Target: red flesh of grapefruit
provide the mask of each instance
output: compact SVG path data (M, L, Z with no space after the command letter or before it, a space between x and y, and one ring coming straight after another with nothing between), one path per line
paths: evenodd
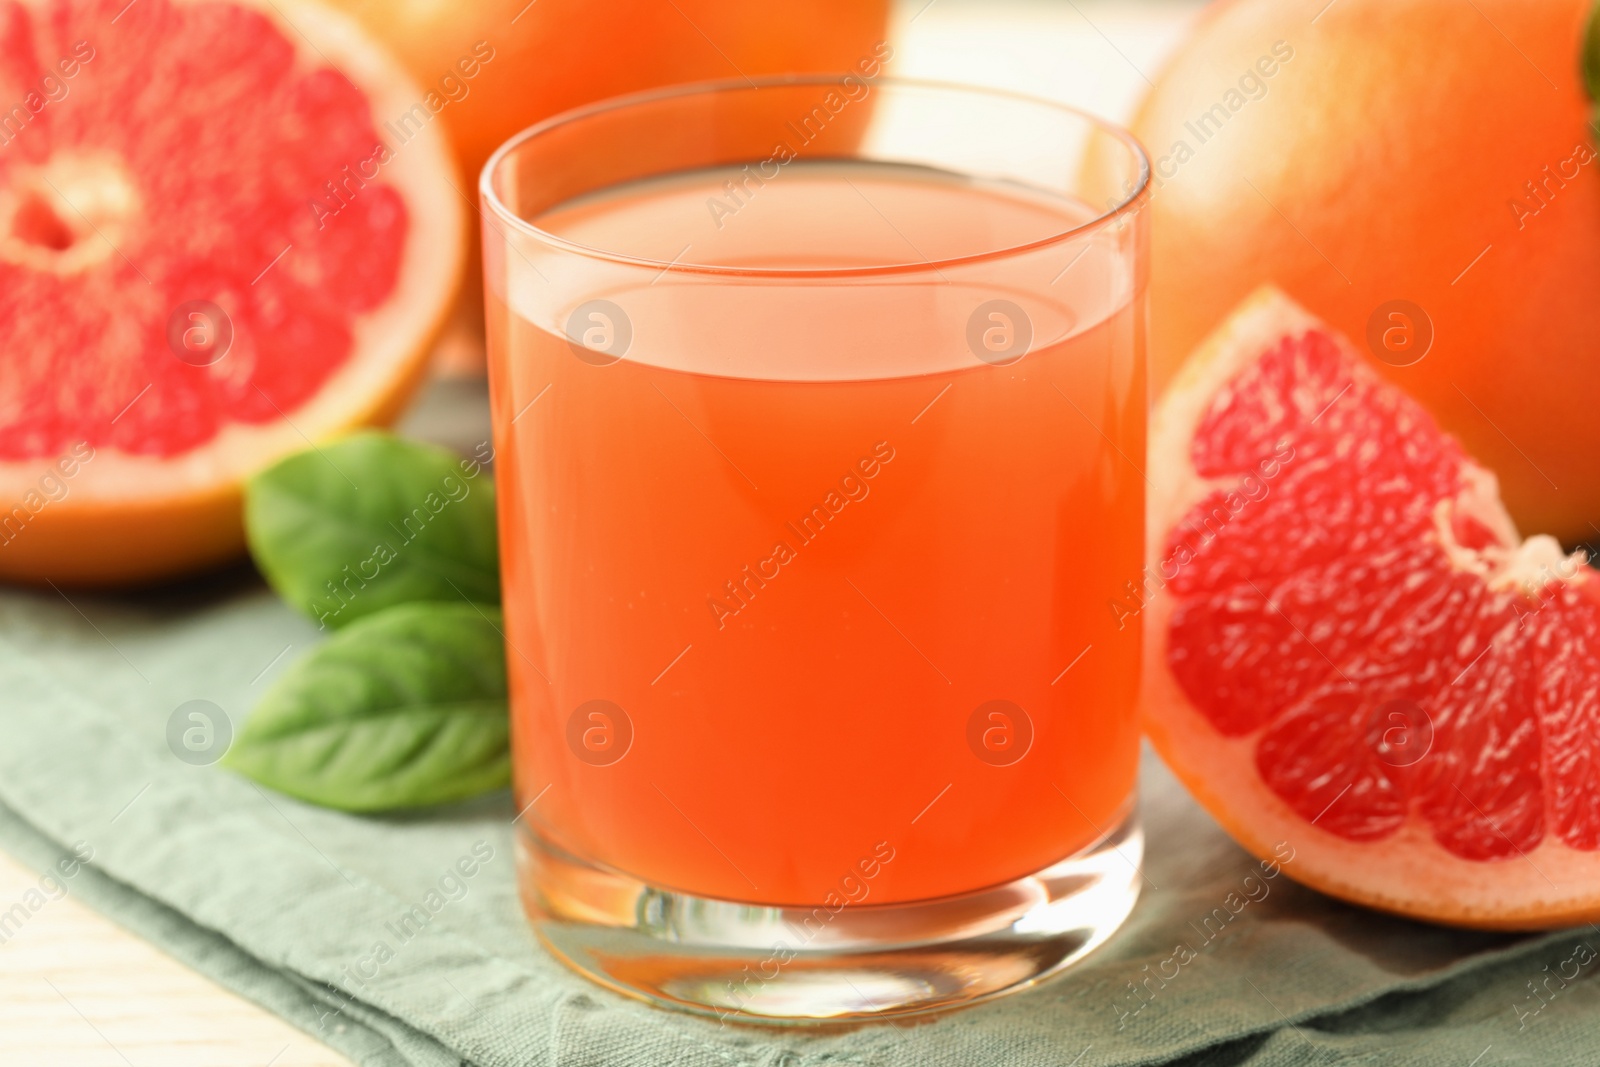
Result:
M1144 610L1149 638L1145 693L1147 730L1164 758L1208 810L1248 849L1265 858L1283 841L1294 849L1291 876L1339 897L1414 917L1481 927L1540 928L1600 917L1600 589L1592 570L1546 535L1520 539L1498 497L1496 483L1418 404L1374 373L1345 340L1273 289L1248 299L1192 357L1161 403L1152 424L1151 561L1141 596L1118 610Z
M242 549L238 484L255 469L340 429L392 417L414 383L460 274L466 217L443 131L426 125L402 143L379 123L404 113L423 95L385 53L344 16L305 4L159 0L0 0L0 479L0 577L79 583L150 579L224 560Z

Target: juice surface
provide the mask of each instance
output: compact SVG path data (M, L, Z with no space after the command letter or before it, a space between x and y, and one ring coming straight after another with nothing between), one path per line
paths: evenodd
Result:
M1038 870L1086 845L1117 824L1134 793L1139 620L1109 607L1142 580L1144 424L1143 324L1133 281L1115 278L1108 251L1092 244L1064 250L1045 276L924 265L1048 238L1092 217L1081 204L905 167L797 162L760 186L728 187L738 172L702 171L630 185L564 205L534 223L573 242L665 262L811 270L896 263L923 265L915 274L748 278L595 266L593 296L623 310L628 341L621 359L583 354L561 333L576 305L550 302L533 266L508 255L510 281L489 287L491 362L518 805L540 832L576 855L667 889L735 901L812 906L843 898L879 904L931 898L1002 883ZM997 299L1025 306L1032 347L1017 361L977 358L972 339L997 322L982 310Z

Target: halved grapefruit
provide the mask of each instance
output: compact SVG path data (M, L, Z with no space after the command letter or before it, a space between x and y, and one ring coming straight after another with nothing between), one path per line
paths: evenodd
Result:
M1499 499L1494 476L1474 463L1416 402L1377 376L1344 339L1274 290L1249 298L1190 359L1159 405L1151 430L1152 522L1145 592L1118 612L1143 612L1148 644L1144 698L1148 732L1164 759L1214 817L1250 852L1282 861L1291 877L1339 897L1412 917L1486 928L1545 928L1600 917L1600 585L1593 571L1546 535L1521 540Z
M147 580L215 564L243 550L239 483L275 458L348 427L392 419L419 379L432 338L450 305L462 266L466 219L450 149L410 78L351 19L306 3L226 0L0 0L0 578L80 584Z

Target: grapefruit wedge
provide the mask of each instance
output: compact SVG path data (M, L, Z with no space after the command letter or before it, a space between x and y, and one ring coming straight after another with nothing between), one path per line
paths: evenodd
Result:
M0 0L0 578L78 584L128 583L218 564L242 551L240 483L275 459L348 427L392 419L412 390L459 281L465 237L463 202L446 139L408 76L349 18L306 3L226 0Z
M1249 298L1189 360L1158 406L1151 429L1152 502L1149 569L1119 615L1142 614L1148 643L1144 697L1147 731L1164 759L1214 817L1250 852L1279 860L1291 877L1333 895L1405 916L1484 928L1547 928L1600 917L1600 585L1584 561L1544 535L1520 538L1498 497L1496 482L1415 401L1377 376L1345 340L1275 290Z

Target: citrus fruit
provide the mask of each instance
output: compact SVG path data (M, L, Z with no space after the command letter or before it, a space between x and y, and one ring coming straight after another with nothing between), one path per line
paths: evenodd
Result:
M617 0L604 5L497 0L453 4L430 0L332 0L385 42L435 100L438 116L451 135L467 178L474 183L488 156L515 132L564 110L615 95L674 83L765 74L843 72L855 69L885 37L888 0L790 0L777 4L754 4L723 0Z
M1593 294L1600 291L1600 172L1579 60L1589 0L1232 0L1210 7L1155 82L1133 125L1153 158L1151 301L1152 377L1158 389L1227 309L1264 283L1275 283L1354 340L1500 478L1508 507L1522 525L1573 541L1600 536L1600 422L1591 417L1592 397L1600 393Z
M392 418L420 376L429 341L449 306L463 260L465 217L447 143L436 129L385 145L374 123L413 104L421 91L353 21L319 7L284 3L46 0L37 4L0 3L0 310L0 577L72 584L134 582L187 571L236 556L243 548L239 483L249 474L342 428Z
M1151 427L1151 562L1136 599L1114 606L1120 617L1142 613L1148 641L1144 698L1148 733L1168 764L1219 822L1253 853L1282 861L1291 877L1339 897L1409 916L1480 927L1537 928L1600 916L1600 591L1594 572L1544 534L1521 539L1497 496L1496 481L1413 400L1378 375L1343 338L1273 289L1249 299L1191 358L1160 402Z

